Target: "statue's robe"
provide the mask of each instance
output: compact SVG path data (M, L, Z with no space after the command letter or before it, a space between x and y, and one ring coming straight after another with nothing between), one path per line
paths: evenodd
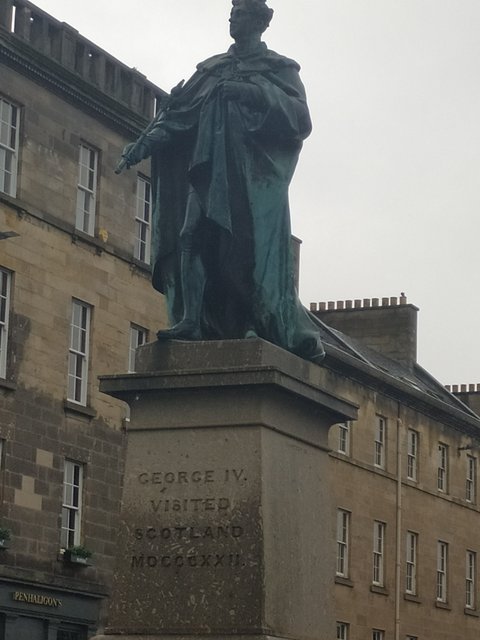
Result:
M152 151L153 221L153 286L167 296L170 319L174 325L183 318L183 302L180 278L180 232L185 221L186 200L190 189L194 189L201 203L202 219L195 232L195 250L200 251L208 275L201 317L201 335L206 339L243 338L248 331L302 356L314 359L323 356L323 351L314 322L299 302L296 290L291 237L288 189L304 139L311 132L311 122L297 63L270 50L262 42L254 53L239 57L233 45L227 53L215 56L201 63L149 135L148 143ZM247 105L225 99L221 85L228 80L247 82L259 88L262 97L258 104ZM155 147L155 140L161 130L171 133L171 143Z

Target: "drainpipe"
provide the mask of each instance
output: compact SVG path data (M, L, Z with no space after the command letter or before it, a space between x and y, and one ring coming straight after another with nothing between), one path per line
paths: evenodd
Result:
M401 413L401 407L399 402L397 405L397 440L396 444L397 450L397 467L396 490L396 551L395 574L395 640L400 640L400 608L401 586L401 568L402 546L402 421L400 417Z

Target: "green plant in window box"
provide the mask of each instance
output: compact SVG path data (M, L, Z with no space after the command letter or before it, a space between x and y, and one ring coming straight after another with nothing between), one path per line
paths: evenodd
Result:
M9 543L11 539L11 533L10 529L4 527L0 527L0 549L5 549L9 547Z
M69 548L64 551L64 560L69 563L73 564L86 565L90 564L89 560L92 556L92 552L87 548L82 545L78 545Z

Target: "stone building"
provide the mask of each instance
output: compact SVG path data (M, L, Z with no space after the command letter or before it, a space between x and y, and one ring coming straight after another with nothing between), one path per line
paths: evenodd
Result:
M356 423L336 425L330 432L332 471L337 509L337 559L335 590L338 640L448 640L477 638L480 632L478 580L478 563L480 550L479 503L477 480L480 439L480 422L473 410L479 411L480 388L476 385L444 388L416 363L417 309L403 297L311 304L312 311L325 324L323 332L327 350L328 387L337 388L343 397L360 406Z
M113 172L122 149L149 120L164 92L78 34L25 0L0 0L0 640L85 640L97 631L110 586L121 485L127 406L98 391L97 376L135 369L132 354L166 322L163 302L150 286L149 252L150 194L147 165L116 177ZM337 640L472 640L480 634L478 601L479 505L477 490L480 390L477 386L445 389L416 363L416 308L403 298L313 305L327 351L321 374L324 385L358 407L358 422L334 426L330 431L332 489L337 507L336 574L331 579L336 598ZM79 545L94 553L86 564L68 550ZM11 538L2 542L3 529L9 529Z
M133 349L166 324L162 301L151 287L149 261L150 189L147 176L133 171L117 176L113 173L124 145L135 138L151 117L162 91L71 29L24 0L0 0L0 484L1 490L0 529L10 529L11 539L0 546L0 638L23 640L84 640L94 634L110 580L115 543L115 521L120 497L126 406L98 392L98 374L131 369ZM81 545L93 553L86 565L64 550Z

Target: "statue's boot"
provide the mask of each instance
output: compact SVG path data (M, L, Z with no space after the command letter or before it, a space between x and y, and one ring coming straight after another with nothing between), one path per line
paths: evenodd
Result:
M180 322L167 330L161 330L156 333L159 340L201 340L200 321L200 316L206 279L205 272L201 259L199 255L192 255L191 250L183 250L181 257L181 280L184 304L184 316Z

